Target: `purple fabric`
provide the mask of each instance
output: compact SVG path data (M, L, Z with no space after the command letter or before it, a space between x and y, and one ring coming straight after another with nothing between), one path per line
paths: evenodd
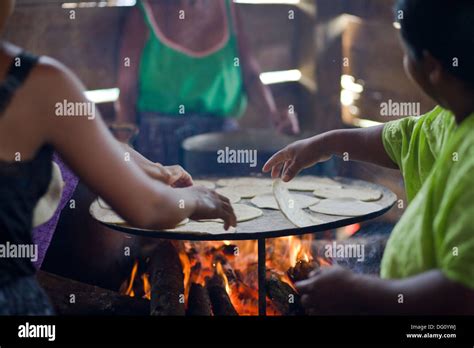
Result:
M53 217L46 223L33 229L32 235L33 241L38 247L38 258L34 265L38 270L41 266L59 220L61 212L71 198L75 190L79 180L76 176L55 152L52 159L60 168L65 185L63 191L60 204Z

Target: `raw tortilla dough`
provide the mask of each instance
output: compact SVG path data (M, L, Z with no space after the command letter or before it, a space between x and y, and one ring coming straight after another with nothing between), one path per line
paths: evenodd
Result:
M382 196L382 192L374 189L368 188L346 187L339 188L331 186L320 186L314 190L313 194L318 197L323 198L329 198L333 199L338 198L351 198L362 201L375 201L379 200Z
M201 186L205 187L209 189L214 189L216 186L214 182L206 180L193 180L194 184L194 186Z
M52 173L50 182L48 188L47 192L43 195L37 203L34 210L33 215L33 227L39 226L45 223L51 219L54 215L58 207L59 207L63 191L65 185L60 168L55 162L52 162Z
M250 202L259 208L279 210L278 204L273 194L265 194L254 197ZM292 194L293 199L297 201L301 209L306 208L319 202L319 199L307 195L299 194Z
M230 200L230 196L239 196L239 198L251 198L263 194L267 194L272 192L271 186L258 185L254 186L241 185L237 186L229 186L221 188L216 189L216 192L220 194L229 198Z
M232 189L226 188L220 188L216 189L216 192L221 195L227 197L232 204L239 202L241 200L241 196L233 191Z
M318 203L310 207L311 211L328 215L345 216L352 217L364 215L372 213L381 209L382 208L378 204L359 201L359 200L351 198L337 198L335 199L326 199L322 200Z
M101 206L104 202L101 203L99 199L94 201L90 207L89 211L92 216L97 220L104 223L108 224L112 224L128 226L127 222L116 213L112 209ZM186 224L190 219L186 219L182 221L176 226L180 226Z
M276 200L281 211L285 217L297 227L306 227L321 224L325 222L307 213L300 207L298 203L293 197L288 190L284 182L279 179L274 181L273 186L273 192Z
M172 230L168 230L169 232L182 233L206 234L216 234L231 233L235 233L236 230L233 226L226 231L222 223L210 221L201 221L203 222L196 221L192 221L182 226L179 226Z
M112 208L100 197L98 197L98 203L101 208L112 210Z
M263 215L263 213L260 209L244 204L233 204L232 206L237 219L237 223L252 220L257 218ZM223 223L223 219L204 219L206 220L201 220L199 221L212 222L216 222Z
M237 178L221 179L217 181L217 185L226 187L231 186L248 186L252 187L257 186L267 186L271 187L272 183L272 179L268 178L243 177L239 178Z
M342 186L341 184L329 178L324 177L308 176L304 176L300 177L297 177L292 180L286 184L289 190L298 191L308 191L310 192L315 190L320 186L341 188Z
M111 224L122 224L120 225L126 224L126 221L123 219L116 213L115 213L103 200L99 199L93 202L89 210L90 214L97 220L104 223ZM106 206L109 207L110 208L106 208Z

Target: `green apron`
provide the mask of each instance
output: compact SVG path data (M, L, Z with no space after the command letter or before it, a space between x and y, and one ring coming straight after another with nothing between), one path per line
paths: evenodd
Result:
M155 112L168 115L181 116L188 114L202 114L220 118L237 117L241 115L245 109L247 102L239 60L237 39L235 33L232 18L230 0L225 0L228 28L229 35L227 40L223 42L220 48L212 52L201 54L186 53L167 41L162 37L146 1L140 0L138 3L150 32L150 36L141 55L139 74L138 112Z

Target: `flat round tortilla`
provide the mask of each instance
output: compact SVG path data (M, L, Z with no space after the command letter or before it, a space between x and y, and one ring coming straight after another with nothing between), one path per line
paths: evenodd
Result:
M103 201L96 200L91 204L89 211L92 216L97 220L104 223L111 224L116 224L121 225L126 224L126 221L122 218L110 208L104 208Z
M226 231L222 223L210 221L191 221L185 225L176 227L175 229L167 230L175 233L185 233L206 234L217 234L230 233L235 232L235 228L231 227Z
M241 199L241 196L234 191L234 190L226 188L220 188L216 189L216 192L221 195L227 197L232 204L238 203Z
M369 214L376 211L378 211L382 208L377 204L368 202L363 202L356 199L350 198L337 198L335 199L325 199L314 205L309 208L312 211L323 214L329 215L342 216L353 217L365 215Z
M205 187L209 189L214 189L216 186L214 182L206 180L193 180L194 184L194 186L201 186Z
M101 203L99 199L91 204L89 211L93 218L101 222L108 224L112 224L128 226L132 227L128 223L109 207L110 208L105 208L101 205L105 203L103 201ZM176 226L182 226L189 222L189 219L186 219L182 221Z
M99 196L97 200L100 207L106 209L112 210L112 208L100 197Z
M379 200L383 196L381 191L369 188L345 187L339 188L332 186L321 186L316 189L312 192L316 197L332 199L339 198L352 198L358 200L367 202L371 201L375 201Z
M304 227L312 226L324 223L323 221L311 215L306 212L299 206L297 201L293 197L290 193L285 184L282 180L279 179L274 181L273 186L273 190L274 196L279 206L280 210L287 219L296 226L301 228Z
M297 177L290 181L286 183L286 187L290 190L295 191L306 191L311 192L315 190L320 186L326 186L330 187L333 186L339 188L343 187L341 184L329 178L324 177L308 176L303 176L301 177Z
M40 199L37 203L34 209L33 214L33 227L37 227L49 221L54 215L59 207L65 183L64 183L60 167L54 162L52 162L51 172L51 179L47 191Z
M245 204L233 204L232 206L237 219L237 223L238 223L255 219L263 215L263 211L259 209ZM206 220L201 220L199 221L212 222L216 222L223 223L223 219L204 219Z
M240 185L238 186L229 186L221 188L216 189L216 192L220 194L229 198L229 200L231 196L238 196L241 198L252 198L258 195L264 194L268 194L272 192L271 186L262 185L260 186L254 186Z
M279 210L278 204L273 194L266 194L260 195L252 198L251 203L259 208L264 209L268 209ZM302 194L292 194L293 199L295 199L300 207L302 209L306 208L319 202L319 199L314 197Z
M243 177L239 178L233 178L221 179L217 181L217 185L226 187L231 186L269 186L269 188L272 184L272 179L268 178Z

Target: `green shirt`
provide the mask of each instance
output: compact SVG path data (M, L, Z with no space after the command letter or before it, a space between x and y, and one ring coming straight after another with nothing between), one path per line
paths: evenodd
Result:
M141 54L139 73L139 89L137 107L140 112L153 112L171 115L180 115L185 113L213 115L217 117L237 117L242 115L247 105L247 97L244 91L244 85L238 52L238 44L231 13L231 0L222 0L226 9L228 28L228 36L214 50L198 54L192 52L169 41L160 30L151 11L150 6L146 0L140 0L138 3L150 32L150 35Z
M474 288L474 114L457 126L453 113L438 107L422 117L412 117L388 123L384 128L383 135L384 146L389 156L399 167L404 177L409 204L403 216L394 229L387 245L382 262L381 273L382 278L398 279L413 276L429 270L440 269L446 277L470 288Z

